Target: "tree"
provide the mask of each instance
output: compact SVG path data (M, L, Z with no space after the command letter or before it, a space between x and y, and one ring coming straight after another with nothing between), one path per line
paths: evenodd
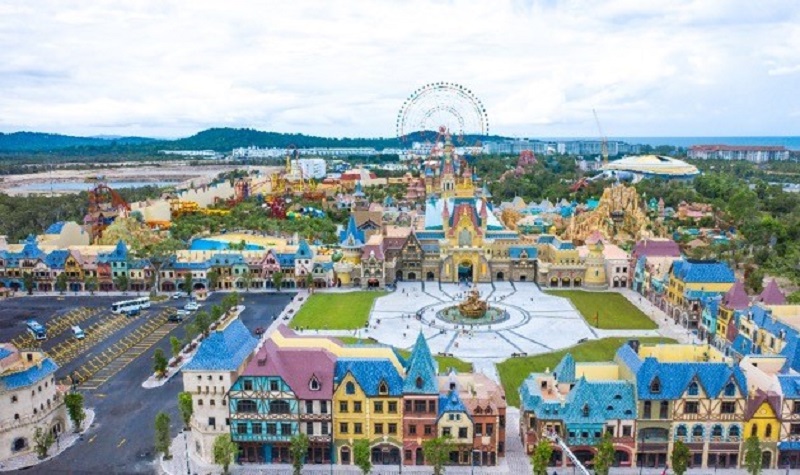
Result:
M237 292L231 292L222 299L221 305L224 312L226 312L235 307L239 305L240 297Z
M123 273L114 279L114 283L118 290L123 292L127 291L129 285L129 281L127 275Z
M245 288L245 292L249 292L250 287L252 284L253 278L252 274L248 271L246 271L242 276L242 283Z
M167 358L166 358L162 349L159 348L155 350L153 358L154 358L154 370L157 376L162 376L165 374L168 362Z
M745 444L745 465L747 472L751 475L759 475L762 469L762 454L759 437L755 436L747 437Z
M440 436L423 442L423 453L427 464L432 466L434 475L442 475L444 471L444 466L449 460L450 453L453 449L453 445L450 436Z
M608 475L610 468L614 462L614 453L615 453L612 439L610 433L607 431L597 445L597 452L593 460L594 468L596 475Z
M56 290L62 294L66 291L68 283L67 277L66 273L62 272L56 278L55 286Z
M222 317L225 312L222 305L214 305L211 307L210 320L212 322L214 322L218 320Z
M188 345L200 332L197 327L196 322L191 322L184 325L185 331L185 343Z
M65 404L70 418L73 423L75 433L79 433L81 430L81 426L86 416L83 406L84 402L83 395L77 392L70 392L65 397Z
M274 272L272 276L272 282L276 292L280 292L284 278L284 273L280 271L276 272Z
M212 269L207 272L206 276L208 283L209 291L215 290L220 276L219 271Z
M673 471L676 475L683 475L687 470L690 457L690 452L687 446L681 441L679 440L675 442L671 456L671 463Z
M370 449L368 440L361 439L354 442L353 450L354 464L361 470L364 475L368 475L372 468Z
M191 272L187 272L184 276L183 289L186 293L188 298L191 294L193 289L193 277Z
M296 475L301 475L301 473L308 450L309 444L309 439L307 435L303 433L299 433L290 438L290 453L292 458L293 474Z
M313 286L314 280L312 272L305 275L305 284L307 289L311 290Z
M547 469L551 459L553 451L548 439L541 439L536 446L531 458L531 462L533 467L533 475L547 475Z
M169 452L170 444L170 419L169 415L163 412L159 412L155 419L155 448L156 452L163 452L165 461L171 459L171 456Z
M29 272L25 272L23 275L23 284L26 290L28 295L32 295L33 293L35 283L33 274Z
M190 424L192 413L193 415L193 406L192 397L190 392L182 392L178 394L178 405L182 420L183 420L185 429L188 429Z
M759 269L751 269L747 275L745 281L746 285L752 292L756 293L760 293L763 289L763 284L764 274L763 270Z
M91 276L87 277L86 277L84 284L85 284L85 289L90 292L91 295L93 295L95 290L97 290L98 284L98 282L97 277Z
M39 459L45 459L48 455L49 448L55 443L55 438L51 431L42 429L41 427L36 427L33 438L34 442L34 449L37 454Z
M171 352L172 352L173 357L177 357L180 355L183 345L181 341L176 337L172 336L170 339Z
M206 334L209 328L212 321L208 313L204 311L199 311L196 315L194 323L199 334L200 333Z
M224 474L227 474L229 466L238 450L237 445L231 439L230 434L224 434L219 436L215 439L213 447L214 463L222 465Z

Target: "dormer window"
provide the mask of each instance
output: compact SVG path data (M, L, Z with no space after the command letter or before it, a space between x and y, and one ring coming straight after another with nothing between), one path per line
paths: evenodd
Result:
M653 393L657 394L661 392L661 388L660 379L656 377L652 381L650 385L650 392Z
M388 386L385 381L381 381L378 389L379 394L383 395L388 394Z
M589 417L590 411L589 405L588 404L584 404L582 411L583 417Z
M694 380L688 387L688 395L693 396L697 396L699 393L699 385Z
M345 387L345 391L347 395L351 395L355 394L355 386L353 382L347 382Z
M735 396L735 392L736 390L735 386L733 382L729 382L725 387L724 392L724 396L730 397Z
M309 386L310 390L315 391L319 391L321 387L319 382L317 378L314 375L310 381Z
M422 378L418 376L415 381L416 388L418 389L422 389L423 387L423 383L424 383Z

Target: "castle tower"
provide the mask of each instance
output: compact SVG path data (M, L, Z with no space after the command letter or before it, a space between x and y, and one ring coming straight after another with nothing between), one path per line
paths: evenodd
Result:
M602 240L598 239L591 243L587 242L589 253L585 260L586 267L584 281L584 286L591 289L598 290L603 290L608 288L608 284L605 267L605 259L603 253L604 246Z
M445 234L449 231L449 227L450 215L448 207L447 200L442 198L443 204L443 208L441 213L442 223L442 227Z
M449 133L445 137L445 148L440 182L441 196L445 198L454 197L456 185L455 178L455 170L452 158L453 152L453 148Z

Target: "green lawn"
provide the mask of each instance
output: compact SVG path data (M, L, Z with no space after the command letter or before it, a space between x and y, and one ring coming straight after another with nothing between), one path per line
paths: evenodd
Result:
M549 292L555 295L568 298L575 306L591 326L602 329L636 329L649 330L657 328L657 324L635 306L622 295L612 292L590 292L574 290Z
M543 372L548 368L552 371L566 353L570 352L576 361L583 362L611 361L619 347L631 338L607 338L605 339L591 341L558 351L534 356L518 358L510 358L497 366L502 383L505 389L506 397L509 405L519 407L519 401L518 388L526 377L531 373ZM662 343L674 343L674 340L667 338L638 338L642 344Z
M310 296L308 300L301 308L291 322L293 328L302 327L309 329L349 330L363 328L369 317L369 313L375 299L385 295L385 292L367 291L363 292L333 293L316 293Z
M461 373L472 372L473 367L471 363L466 362L454 357L446 357L433 355L438 363L440 372L444 373L450 368L455 368L457 372ZM337 338L346 344L374 344L378 342L370 337L365 339L347 336L339 337L337 335ZM410 355L410 351L399 349L398 351L404 358L408 358Z

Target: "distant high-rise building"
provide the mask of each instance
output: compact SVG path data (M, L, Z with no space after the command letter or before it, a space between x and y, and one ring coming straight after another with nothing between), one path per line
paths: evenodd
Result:
M788 160L790 155L789 150L782 146L741 146L719 145L693 145L688 152L688 157L695 159L746 160L755 163L762 163L775 160Z

